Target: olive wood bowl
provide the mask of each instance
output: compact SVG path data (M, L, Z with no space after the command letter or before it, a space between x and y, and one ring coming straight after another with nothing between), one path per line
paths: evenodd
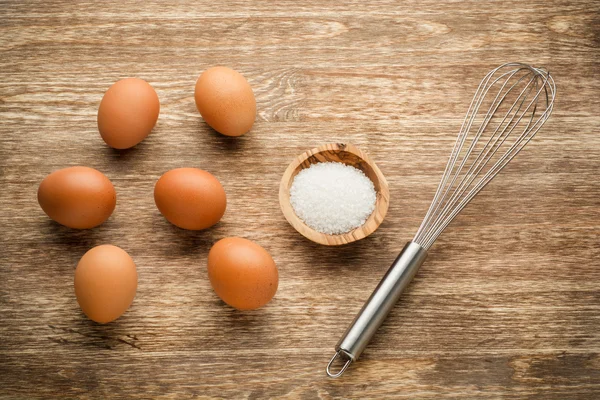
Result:
M352 144L333 143L324 145L308 151L296 157L288 167L282 177L279 190L279 200L281 209L287 221L302 235L312 241L321 244L330 246L347 244L365 238L376 230L385 218L389 205L389 190L387 181L375 163L364 153ZM367 177L373 182L376 193L376 200L375 209L362 226L356 228L346 233L333 235L318 232L307 225L297 216L290 202L290 191L294 178L301 170L319 162L340 162L354 167L364 172Z

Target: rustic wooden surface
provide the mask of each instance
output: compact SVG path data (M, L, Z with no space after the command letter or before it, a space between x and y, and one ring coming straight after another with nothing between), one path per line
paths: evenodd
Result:
M0 2L0 398L248 398L599 399L600 393L600 3L596 1L499 1L495 3L422 1L264 1L83 2L46 0ZM482 75L504 61L522 61L548 67L557 80L558 96L553 117L522 155L470 205L439 239L417 278L360 360L339 380L329 380L323 371L337 340L406 241L413 236L429 204L464 112ZM346 247L332 248L310 243L289 226L278 208L278 183L287 164L304 150L330 141L353 142L370 154L390 182L391 206L386 219L375 235ZM280 290L267 307L254 312L237 312L224 305L211 291L205 269L207 251L217 239L235 234L257 241L271 252L280 269ZM73 289L73 268L86 249L108 242L126 249L138 264L139 288L132 308L116 322L103 326L87 321L77 306ZM76 164L99 168L114 182L118 195L117 209L107 223L90 231L69 230L47 219L36 202L37 185L51 171ZM166 223L152 201L153 184L164 171L185 165L211 170L223 183L230 203L222 223L204 232L185 232ZM129 151L117 152L104 145L96 129L96 112L103 92L116 80L130 75L146 79L156 88L162 104L158 125L144 143ZM199 72L218 63L242 71L255 90L259 115L252 131L240 139L223 137L208 129L194 108L193 87Z

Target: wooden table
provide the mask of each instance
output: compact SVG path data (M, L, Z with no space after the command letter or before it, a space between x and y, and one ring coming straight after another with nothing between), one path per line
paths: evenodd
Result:
M499 1L493 3L421 1L270 1L76 2L66 1L1 1L0 10L0 398L257 398L600 399L600 3L592 1ZM508 60L548 67L557 81L558 95L554 114L534 142L455 221L432 248L428 261L365 353L340 381L328 379L323 371L336 342L406 241L412 238L430 202L466 108L480 79L488 70ZM277 189L281 175L293 156L326 142L352 142L370 154L390 182L391 206L384 224L371 237L346 247L328 248L308 242L290 227L279 210ZM206 275L206 254L214 241L233 234L255 240L271 252L280 270L280 289L271 304L255 312L238 312L224 305L212 291ZM130 310L108 326L92 323L80 311L73 292L73 269L85 251L104 242L121 246L133 256L139 271L138 293ZM101 227L85 231L70 230L49 220L36 203L36 190L41 180L55 169L82 164L103 171L116 186L118 201L114 215ZM202 232L183 231L167 223L153 204L153 185L164 171L186 165L214 172L226 188L229 206L219 226ZM113 151L104 144L97 131L96 112L104 91L116 80L132 75L145 79L157 89L162 110L155 131L142 143L129 151ZM252 132L238 139L220 136L206 126L194 107L193 88L198 74L213 65L228 65L244 73L255 91L259 113Z

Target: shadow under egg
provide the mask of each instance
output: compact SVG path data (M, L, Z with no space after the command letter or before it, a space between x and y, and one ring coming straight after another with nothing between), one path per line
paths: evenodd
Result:
M111 164L111 170L115 170L121 173L127 173L136 169L144 160L152 145L153 144L148 142L148 138L145 138L144 140L132 147L125 149L116 149L104 144L103 156L107 158ZM156 127L151 134L155 133Z
M66 227L50 219L40 223L40 231L44 238L49 242L60 246L62 251L66 251L72 254L76 254L80 257L91 248L105 243L106 239L105 229L101 229L107 222L97 227L89 229L77 229Z
M50 340L59 343L76 343L84 346L108 350L130 348L141 350L140 342L137 335L131 333L129 328L131 323L125 314L110 323L102 324L96 322L90 319L78 308L76 320L66 323L60 323L48 325L51 331Z
M153 231L157 237L155 239L156 245L162 247L161 250L166 256L191 256L198 257L207 255L209 250L216 241L218 236L215 231L219 229L220 222L209 228L202 230L188 230L180 228L171 223L160 213L158 212L153 214L152 225Z
M277 338L269 334L273 328L272 326L276 317L271 308L275 307L276 297L261 307L253 310L239 310L232 307L223 301L211 290L211 294L214 298L210 305L213 310L211 318L214 322L221 332L221 342L234 343L236 348L251 348L255 345L257 336L264 340L269 339L269 346L275 347L279 341Z
M208 141L211 146L216 148L221 151L238 152L243 152L247 145L247 135L252 135L252 130L241 136L228 136L220 133L214 129L201 118L199 118L196 124L198 135L203 135L203 138Z

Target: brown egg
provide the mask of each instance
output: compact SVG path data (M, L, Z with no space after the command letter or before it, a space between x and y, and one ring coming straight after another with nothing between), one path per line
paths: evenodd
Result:
M209 172L195 168L179 168L167 172L157 181L154 191L154 197L157 207L169 222L183 229L196 230L205 229L217 223L222 217L226 209L226 194L220 182Z
M245 78L239 73L232 69L225 67L213 67L202 73L196 82L195 91L195 102L198 110L208 125L222 134L229 136L240 136L250 131L256 116L256 101L251 87Z
M259 245L249 240L235 237L229 237L221 240L214 244L208 255L208 273L211 284L217 295L226 303L235 308L242 310L256 309L268 303L276 293L278 286L278 271L275 263L269 253Z
M135 264L130 256L121 248L111 245L101 245L91 249L80 259L75 272L74 286L77 300L83 312L92 320L101 323L108 323L120 317L130 306L135 296L137 285L137 274Z
M98 110L98 129L104 141L110 146L117 149L125 149L135 146L150 134L158 119L160 108L159 99L154 89L144 80L137 78L127 78L117 82L110 87L103 97Z
M110 180L100 172L92 168L78 166L57 170L46 177L41 183L38 190L38 201L42 209L51 219L70 228L87 229L100 225L110 217L116 205L116 192Z

